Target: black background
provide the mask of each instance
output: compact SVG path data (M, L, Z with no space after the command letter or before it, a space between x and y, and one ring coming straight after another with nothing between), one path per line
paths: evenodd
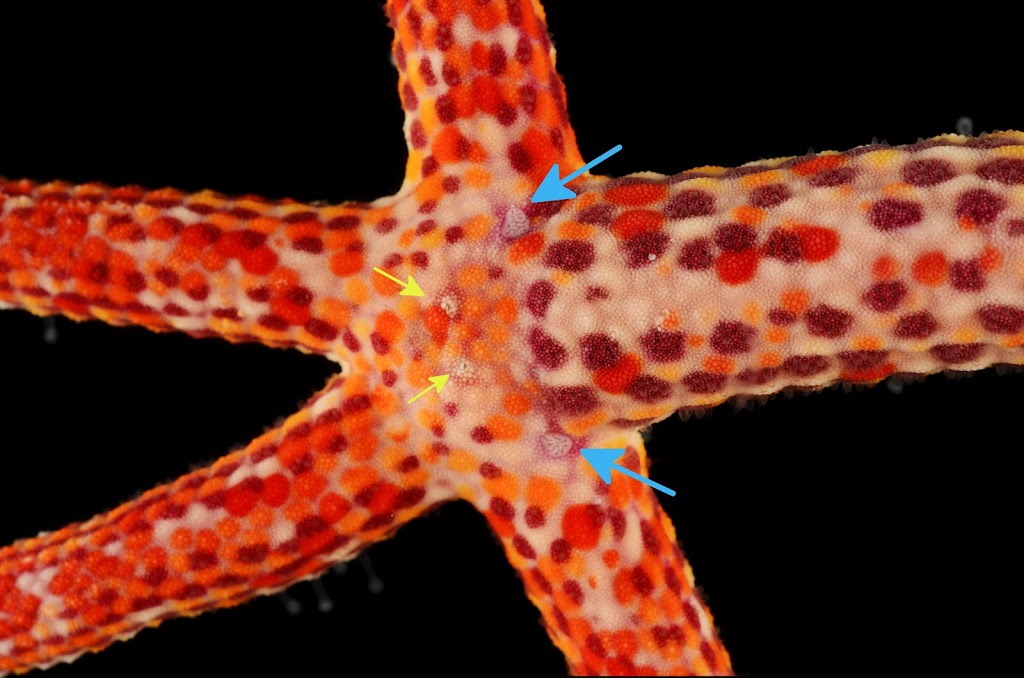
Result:
M702 421L660 423L650 444L654 478L679 492L665 501L739 673L988 669L1016 662L1019 633L1018 483L1012 459L1019 456L1021 376L987 372L967 380L933 377L896 395L883 388L774 400L749 412L724 406ZM3 26L3 75L0 79L0 176L217 190L310 200L370 199L393 193L401 183L405 156L386 18L376 2L352 2L323 14L300 14L288 6L233 16L149 12L118 15L47 16ZM1013 44L995 33L996 20L962 14L931 27L872 10L836 18L741 13L733 6L627 4L612 11L588 3L550 2L549 17L581 150L588 160L620 142L625 148L602 168L614 176L644 170L672 173L701 164L734 165L760 158L858 146L875 137L899 144L952 130L959 115L973 116L977 131L1024 127ZM22 312L0 312L0 544L88 517L245 443L318 389L332 372L329 362L295 353L58 319L56 345L43 342L43 321ZM386 588L373 596L359 567L325 579L337 611L318 614L308 583L291 590L308 608L292 618L273 597L162 627L51 673L55 676L279 670L289 675L358 675L368 670L564 675L565 667L482 518L465 505L448 505L368 552Z

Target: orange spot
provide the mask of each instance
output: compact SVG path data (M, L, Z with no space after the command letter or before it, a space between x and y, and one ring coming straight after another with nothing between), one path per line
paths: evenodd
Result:
M330 260L330 268L333 273L340 277L345 277L353 275L359 272L364 267L364 258L362 252L338 252L333 255ZM396 286L395 293L399 291Z
M525 414L530 411L531 407L530 400L524 395L514 392L506 395L503 400L503 409L509 414L515 416L520 416Z
M631 572L627 569L621 569L615 576L613 580L613 591L616 598L621 604L626 605L630 603L635 596L636 592L631 579Z
M895 365L890 362L875 368L862 370L842 370L840 378L847 381L870 382L878 381L890 375L895 372Z
M796 225L793 230L799 235L802 257L809 262L818 262L830 259L839 247L839 235L833 229L809 225Z
M594 375L594 381L597 386L606 392L614 394L624 393L626 389L640 372L642 363L638 357L632 354L627 354L621 358L614 367L598 370Z
M991 245L987 245L983 249L979 258L980 265L983 270L990 273L996 270L1001 266L1003 259L1002 253L995 247Z
M471 3L467 8L475 28L482 33L489 32L498 26L501 21L501 17L499 11L494 4Z
M598 505L577 504L569 507L563 515L561 525L563 537L570 543L573 548L583 551L587 551L595 548L599 541L605 518L603 510Z
M437 305L432 305L424 313L423 320L424 324L430 333L434 343L439 345L444 343L447 337L449 322L449 318L445 312Z
M838 167L846 163L846 158L839 155L824 155L815 157L802 163L796 165L791 168L792 172L800 176L807 176Z
M466 266L459 271L458 276L458 281L461 286L468 288L475 288L484 284L487 279L487 272L484 266L476 264Z
M629 210L616 217L611 226L612 232L621 239L627 239L642 232L655 231L661 228L664 222L664 217L661 213L650 210Z
M748 206L741 206L733 209L733 219L743 224L754 226L759 225L763 220L767 213L764 209Z
M882 343L880 339L875 336L868 335L855 338L852 344L854 349L859 350L877 350L882 348Z
M449 89L448 94L451 98L454 105L457 117L462 118L466 118L472 116L475 110L475 103L472 89L468 86L464 84L459 84Z
M898 277L900 268L899 263L892 257L888 255L882 255L876 259L872 266L872 276L877 280L890 280Z
M608 549L602 555L602 560L608 569L613 569L618 566L620 559L619 553L612 549Z
M794 288L783 292L780 297L780 304L783 309L798 316L802 314L806 309L809 303L809 295L804 289Z
M767 352L760 355L759 364L763 367L775 367L781 365L783 361L782 357L777 353L771 352Z
M484 76L474 78L472 82L472 94L475 101L480 110L490 115L496 115L500 105L502 103L497 83L493 78Z
M919 256L912 265L911 271L915 280L925 285L932 286L937 286L943 283L946 279L948 267L948 263L944 254L939 251L930 251Z
M309 499L317 497L325 489L327 482L323 475L316 473L307 473L297 476L294 483L294 488L296 496Z
M765 339L768 343L776 344L784 342L788 335L787 329L780 327L771 327L765 331L764 335Z
M551 510L558 502L561 498L561 487L556 481L546 478L534 477L528 481L525 493L526 500L529 504L537 506L546 511Z
M604 196L607 201L618 205L634 207L648 205L662 200L667 196L668 188L665 183L643 182L615 186L605 191Z
M549 135L534 127L530 127L524 134L521 142L532 162L528 175L534 182L540 182L548 172L552 164L560 160L558 153L552 145Z
M404 324L393 311L387 310L380 313L375 320L375 330L385 339L391 344L401 337L404 330Z
M728 251L721 253L715 261L716 274L721 281L730 285L737 285L747 282L753 278L757 271L759 256L756 250L752 249L740 252Z
M636 654L638 645L635 634L631 631L627 630L620 630L614 632L611 637L611 646L615 653L623 657L631 658Z
M503 323L509 324L513 322L517 314L517 305L513 297L504 297L495 304L494 312Z
M687 334L686 337L686 343L687 347L692 349L701 347L705 340L704 336L695 334L691 335Z
M543 247L545 240L543 233L537 232L529 234L514 241L508 250L508 254L510 262L516 264L522 263L538 255Z
M718 355L713 355L706 358L703 363L704 369L715 374L723 374L727 375L733 373L735 369L735 362L730 358Z
M433 155L441 164L449 164L457 162L463 159L462 154L468 150L465 146L467 142L462 134L456 127L450 126L446 126L438 132L433 141L431 149Z
M507 417L500 415L493 415L487 419L486 427L491 433L495 440L506 441L511 441L518 440L522 435L522 428L517 422Z

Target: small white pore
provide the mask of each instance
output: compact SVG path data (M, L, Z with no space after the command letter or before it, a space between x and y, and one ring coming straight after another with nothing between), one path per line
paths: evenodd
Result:
M448 294L441 297L438 302L439 306L449 318L454 318L458 312L459 306L457 298L454 295Z

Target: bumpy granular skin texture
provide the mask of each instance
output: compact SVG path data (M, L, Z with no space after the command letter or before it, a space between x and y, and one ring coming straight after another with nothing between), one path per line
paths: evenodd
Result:
M406 182L396 197L332 207L129 187L0 181L0 306L295 348L339 361L342 372L296 414L240 451L100 517L0 549L0 675L71 660L164 619L231 605L275 591L349 558L439 502L465 498L485 513L574 674L729 673L730 665L668 520L650 489L620 476L605 486L578 454L582 447L622 447L624 466L646 473L646 456L637 430L681 408L707 407L736 395L773 393L787 387L816 388L841 380L872 384L890 375L1024 363L1024 204L1024 133L1008 132L973 138L946 136L905 147L880 147L761 162L734 169L707 166L669 177L644 173L616 180L586 175L571 183L577 200L533 205L529 197L554 162L566 173L581 165L540 4L527 2L389 2L409 153ZM423 286L422 298L399 296L400 286L371 270L375 266ZM452 375L444 390L407 403L438 374Z

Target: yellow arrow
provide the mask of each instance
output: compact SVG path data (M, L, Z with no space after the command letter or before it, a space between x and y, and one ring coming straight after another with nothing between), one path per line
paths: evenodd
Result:
M434 376L428 378L432 385L428 387L412 398L408 402L410 404L431 390L436 387L437 391L439 394L449 379L449 375L445 374L446 375Z
M410 274L408 277L408 282L404 284L401 280L378 268L374 267L374 271L399 284L404 288L399 294L402 296L414 296L421 297L425 295L422 290Z

